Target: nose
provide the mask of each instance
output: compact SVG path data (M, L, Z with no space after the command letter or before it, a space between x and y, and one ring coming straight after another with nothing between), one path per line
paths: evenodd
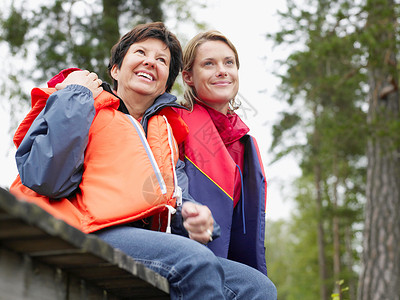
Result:
M217 75L215 76L220 77L226 77L228 75L223 65L219 65L217 71Z
M217 77L227 77L228 76L227 72L223 71L219 71L217 74Z
M150 57L146 57L144 61L143 62L144 65L148 67L154 68L155 66L156 60L154 58Z

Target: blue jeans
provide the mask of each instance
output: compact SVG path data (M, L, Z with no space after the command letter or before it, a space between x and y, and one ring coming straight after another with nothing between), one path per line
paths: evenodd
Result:
M119 249L169 280L171 299L253 299L277 300L276 288L269 278L257 270L246 265L215 256L206 246L182 236L127 226L119 226L101 230L95 234L114 247Z

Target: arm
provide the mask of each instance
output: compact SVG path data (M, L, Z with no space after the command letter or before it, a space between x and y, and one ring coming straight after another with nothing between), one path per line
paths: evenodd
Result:
M172 224L173 233L188 236L192 239L205 244L210 241L210 234L205 230L209 229L212 233L212 238L214 239L220 236L220 228L213 218L211 212L207 206L196 203L188 191L188 179L184 169L184 163L179 159L176 168L178 183L182 190L183 205L177 208L177 213Z
M93 88L93 79L88 79L89 71L72 72L56 89L61 89L50 96L43 111L36 118L16 152L17 167L23 184L40 194L54 198L66 197L76 190L81 180L84 153L87 143L89 129L95 114L93 94L99 92Z

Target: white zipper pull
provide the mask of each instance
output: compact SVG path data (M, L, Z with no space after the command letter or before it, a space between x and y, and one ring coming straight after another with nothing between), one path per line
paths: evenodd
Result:
M173 207L169 205L164 205L167 207L168 211L168 222L167 224L166 233L171 233L171 215L176 213L176 209Z
M175 187L174 195L176 199L176 203L177 207L182 206L182 189L178 186Z

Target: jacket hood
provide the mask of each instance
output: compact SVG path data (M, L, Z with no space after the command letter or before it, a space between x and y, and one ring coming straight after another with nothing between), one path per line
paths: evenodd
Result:
M100 109L110 106L113 108L117 109L119 105L119 98L111 92L108 84L103 82L102 86L104 91L97 97L96 97L94 105L96 110L96 112ZM47 82L48 88L54 88L57 84L62 82L69 74L75 71L79 71L82 69L78 68L73 67L75 68L68 68L61 71ZM108 92L112 94L113 95L109 95ZM33 97L32 96L32 101L34 101Z
M33 122L46 105L47 100L52 93L56 92L55 88L56 84L61 83L71 72L80 70L82 69L76 68L69 68L63 70L56 75L47 82L48 88L33 88L31 92L31 109L23 120L18 127L15 133L13 140L14 144L18 148L26 134ZM100 109L107 107L111 107L117 109L119 105L119 99L114 95L104 90L94 101L94 105L97 113Z
M68 68L61 71L47 82L48 87L50 88L54 88L57 84L62 82L69 74L75 71L81 71L81 69L77 68Z

